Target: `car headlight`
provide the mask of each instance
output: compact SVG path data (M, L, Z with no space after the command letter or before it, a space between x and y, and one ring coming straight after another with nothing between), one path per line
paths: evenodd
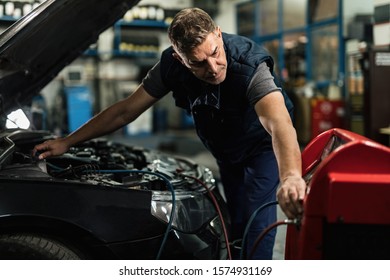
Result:
M194 232L214 218L217 214L215 207L205 193L180 193L176 192L175 211L172 226L176 230L184 232ZM168 224L172 211L172 198L169 192L153 192L152 198L151 211L152 215L164 222Z

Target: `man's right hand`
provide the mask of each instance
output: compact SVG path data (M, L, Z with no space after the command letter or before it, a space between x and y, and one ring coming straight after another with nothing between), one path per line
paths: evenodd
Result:
M53 140L49 140L35 146L32 152L34 154L32 155L39 154L38 159L41 160L46 158L49 157L61 155L69 150L70 146L68 145L67 140L66 138L60 138Z

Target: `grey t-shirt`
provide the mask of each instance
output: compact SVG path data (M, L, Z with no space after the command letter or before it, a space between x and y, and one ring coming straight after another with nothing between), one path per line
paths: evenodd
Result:
M269 93L275 91L281 91L281 88L277 87L274 81L274 77L273 77L267 64L263 61L258 67L250 83L246 94L250 104L253 105L257 103L260 99ZM161 98L167 94L171 90L165 86L162 80L160 72L160 64L159 62L155 64L153 68L149 70L147 74L144 78L142 82L145 89L150 95L156 98Z

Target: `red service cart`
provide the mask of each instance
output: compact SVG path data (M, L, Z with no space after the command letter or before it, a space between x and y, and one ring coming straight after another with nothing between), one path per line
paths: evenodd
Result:
M303 175L307 184L307 192L303 202L304 212L298 225L288 225L286 237L285 252L285 259L390 259L390 148L375 142L360 135L341 129L334 128L326 131L314 138L305 148L302 154L302 165Z

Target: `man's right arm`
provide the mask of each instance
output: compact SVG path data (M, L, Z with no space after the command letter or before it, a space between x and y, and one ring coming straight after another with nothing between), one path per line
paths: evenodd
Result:
M53 140L46 141L34 147L33 153L40 153L39 159L43 159L52 156L60 155L67 151L73 145L101 136L111 133L127 124L132 122L140 115L155 103L158 99L151 96L144 88L141 84L130 96L113 104L92 118L90 120L75 131L66 137Z

